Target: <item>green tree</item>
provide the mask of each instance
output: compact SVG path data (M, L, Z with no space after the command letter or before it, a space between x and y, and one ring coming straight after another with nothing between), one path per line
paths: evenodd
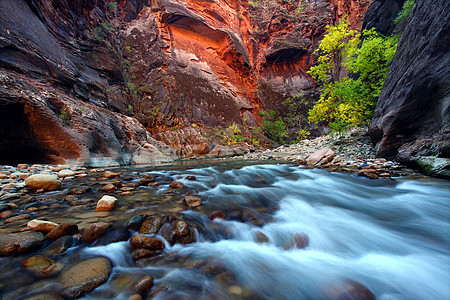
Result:
M372 29L363 32L363 40L361 44L361 35L349 29L345 20L340 24L329 28L319 47L321 54L318 60L318 65L311 68L308 72L322 87L320 98L315 105L309 112L309 122L325 122L335 131L341 131L352 126L367 124L370 120L387 74L389 65L395 53L397 44L395 38L382 36ZM352 76L339 77L344 67Z
M401 35L403 31L412 9L415 3L415 0L407 0L403 5L402 9L394 21L396 27L395 31L397 35Z

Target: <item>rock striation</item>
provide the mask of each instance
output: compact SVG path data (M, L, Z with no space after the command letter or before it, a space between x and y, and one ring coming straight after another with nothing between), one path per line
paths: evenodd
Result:
M366 0L264 1L219 1L172 0L82 1L6 0L0 2L0 151L3 163L31 162L52 163L75 163L92 166L165 162L177 157L208 156L213 157L245 153L249 148L245 146L222 150L223 136L217 136L217 131L209 128L225 128L234 123L243 128L259 125L260 119L257 111L271 109L283 111L281 102L288 97L300 95L314 96L314 87L306 71L316 60L312 54L324 33L326 25L334 23L347 14L353 27L359 27L368 5Z
M412 11L403 33L399 41L398 49L388 74L376 108L370 130L371 137L376 144L377 157L396 158L401 161L421 168L425 173L449 178L450 174L450 84L450 55L448 51L450 44L450 2L433 0L431 1L417 1Z

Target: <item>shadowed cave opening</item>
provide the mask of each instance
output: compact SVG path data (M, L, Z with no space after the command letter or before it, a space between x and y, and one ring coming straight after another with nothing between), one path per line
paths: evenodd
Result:
M0 164L12 165L16 165L19 163L50 163L51 159L49 158L48 151L35 137L26 113L24 104L15 103L13 104L0 104Z

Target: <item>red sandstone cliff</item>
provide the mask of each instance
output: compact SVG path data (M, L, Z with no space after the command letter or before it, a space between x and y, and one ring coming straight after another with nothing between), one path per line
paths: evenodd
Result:
M156 0L85 1L5 0L0 3L0 70L1 74L0 107L5 115L15 104L17 116L27 120L27 128L17 134L27 135L27 149L39 149L50 161L69 159L88 161L98 156L107 156L121 162L142 162L146 159L137 159L137 149L147 149L150 145L160 147L133 118L137 119L156 138L173 147L180 156L205 155L215 156L230 153L217 145L221 139L212 128L220 128L235 123L241 125L245 134L246 126L257 126L259 119L257 112L261 109L282 109L280 102L290 96L314 93L313 84L305 71L314 63L313 53L325 31L325 26L335 22L346 14L354 27L359 27L369 1L359 0L346 1L306 0L277 1L211 0L194 1ZM2 140L4 145L17 139L13 133ZM49 137L54 133L58 138L54 141ZM233 149L231 153L239 153L243 149ZM66 110L71 120L64 120Z

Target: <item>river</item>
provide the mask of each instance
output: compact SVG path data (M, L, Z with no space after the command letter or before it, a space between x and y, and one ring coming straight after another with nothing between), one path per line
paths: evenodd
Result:
M175 199L182 198L182 193L168 194L170 180L178 180L186 186L184 190L200 196L203 201L201 207L178 212L183 219L196 227L197 242L185 245L167 243L161 259L137 264L131 257L132 246L126 240L100 246L81 244L68 250L60 261L65 262L87 257L107 256L114 265L109 281L86 295L82 299L126 299L131 294L123 288L117 279L126 274L139 275L152 275L155 279L155 299L322 299L339 298L340 293L355 282L366 287L379 299L450 299L450 182L440 180L372 179L285 164L252 164L244 162L224 162L210 164L193 164L163 168L121 169L127 173L139 172L162 178L158 188L135 193L126 200L135 203L145 196L147 203L159 203L151 208L157 211L159 206L177 207ZM120 211L126 220L145 209L144 205ZM226 212L226 219L217 218L212 221L207 216L216 210ZM297 248L298 236L303 237L303 243ZM195 176L197 180L186 180L186 176Z

